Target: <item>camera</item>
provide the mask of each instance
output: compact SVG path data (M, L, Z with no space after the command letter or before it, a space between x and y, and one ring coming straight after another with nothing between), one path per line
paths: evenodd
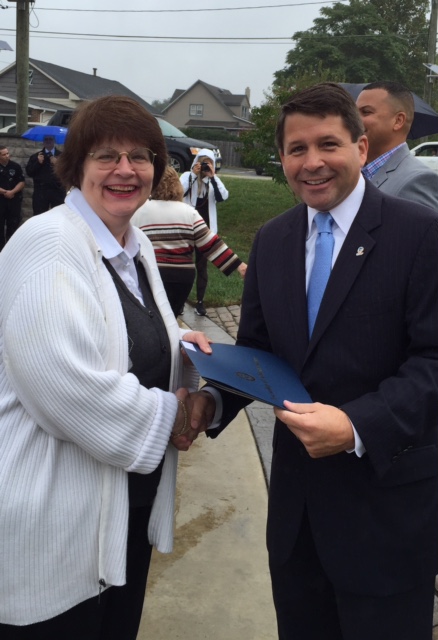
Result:
M208 172L212 171L211 170L211 167L209 163L207 162L202 162L201 165L201 171Z

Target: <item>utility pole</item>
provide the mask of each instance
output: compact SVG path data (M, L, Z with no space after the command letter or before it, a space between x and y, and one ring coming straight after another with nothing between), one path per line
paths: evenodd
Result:
M435 64L437 40L438 20L438 0L431 0L431 11L429 27L428 48L428 57L427 62L430 64ZM434 80L430 74L426 77L425 94L425 101L430 104L432 103L433 84Z
M24 133L28 128L29 79L29 9L30 3L34 0L8 0L17 2L16 25L16 80L17 88L16 111L16 130L18 134Z

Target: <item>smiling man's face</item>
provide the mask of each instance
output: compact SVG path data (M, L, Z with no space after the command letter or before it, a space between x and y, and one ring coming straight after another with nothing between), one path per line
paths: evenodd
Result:
M351 134L345 127L341 117L336 115L329 115L322 117L298 113L294 113L287 116L284 127L283 150L280 154L285 175L291 188L307 205L320 211L329 211L342 202L353 191L359 180L361 168L365 163L367 155L367 138L363 135L354 143L351 138Z

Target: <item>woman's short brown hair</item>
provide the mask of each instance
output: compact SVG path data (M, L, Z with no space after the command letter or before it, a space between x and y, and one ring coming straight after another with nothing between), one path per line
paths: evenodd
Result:
M176 201L183 201L184 190L179 178L178 174L174 168L169 165L165 169L162 177L159 183L152 192L151 198L155 200Z
M56 174L67 190L74 186L80 188L83 176L83 166L88 153L96 149L106 141L131 141L135 147L146 147L155 152L153 188L158 184L167 164L167 151L165 141L156 118L135 100L125 96L106 96L90 101L84 102L75 109L69 123L68 132L63 151L56 164Z

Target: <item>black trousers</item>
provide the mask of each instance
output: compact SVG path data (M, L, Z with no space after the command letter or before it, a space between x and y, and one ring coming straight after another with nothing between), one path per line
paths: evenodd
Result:
M33 214L35 215L43 213L56 206L63 204L65 199L66 194L64 190L48 185L43 186L34 186L33 197L32 196Z
M98 596L85 601L60 615L46 621L22 627L0 624L0 640L136 640L142 613L146 584L152 549L148 542L147 531L151 506L130 508L129 520L127 570L127 583L122 587L111 587Z
M197 301L203 301L207 287L208 283L208 261L206 257L195 247L195 263L197 275L196 280Z
M1 195L0 196L0 251L19 226L21 221L21 214L22 196L21 195L15 195L13 199L8 199Z
M297 542L290 558L285 564L280 565L270 564L274 601L277 617L279 640L432 640L432 628L434 592L434 578L426 579L423 585L412 591L385 597L364 596L336 591L323 570L316 551L307 515L305 514Z
M169 302L176 318L178 316L189 295L192 288L195 277L195 269L160 268L160 273ZM179 281L176 281L175 276L176 271L180 272L181 277ZM171 275L168 273L172 271Z

